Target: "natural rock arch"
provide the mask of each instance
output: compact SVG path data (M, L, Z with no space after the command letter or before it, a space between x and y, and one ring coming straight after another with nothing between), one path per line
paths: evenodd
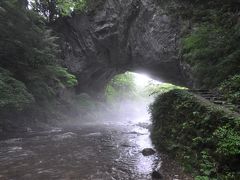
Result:
M98 7L93 11L82 14L74 14L70 17L61 19L55 24L56 31L60 33L62 37L61 45L63 52L62 56L63 64L76 74L79 80L79 90L84 91L101 92L104 86L114 75L128 71L142 71L147 73L157 79L177 84L186 84L187 80L183 77L183 73L178 54L179 44L179 38L181 30L180 20L176 17L170 16L166 14L164 8L157 5L155 0L105 0L103 4Z

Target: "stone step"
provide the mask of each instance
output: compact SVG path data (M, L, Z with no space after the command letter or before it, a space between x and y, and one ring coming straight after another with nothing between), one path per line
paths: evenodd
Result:
M214 96L204 96L200 95L201 97L213 99L216 97Z
M205 92L198 92L201 94L215 94L209 91L207 91Z
M215 104L220 105L226 108L228 108L237 112L240 112L240 102L236 104L229 103L225 101L223 96L217 92L213 91L210 91L206 89L190 89L192 90L188 90L188 91L198 95L206 99Z
M224 107L229 108L234 108L235 110L236 106L232 105L224 105Z
M209 90L205 89L191 89L188 91L197 92L209 92Z
M214 104L217 104L222 105L226 103L223 101L213 101Z
M210 101L213 99L210 97L202 97Z
M213 100L219 100L223 101L225 99L222 97L213 97Z

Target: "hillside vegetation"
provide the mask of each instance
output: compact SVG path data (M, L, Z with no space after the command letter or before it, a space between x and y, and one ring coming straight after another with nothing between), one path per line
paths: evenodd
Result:
M182 48L181 47L182 62L190 65L192 75L194 78L198 87L205 88L216 88L222 90L221 92L227 97L232 96L239 99L239 86L237 86L240 72L240 25L239 16L240 4L236 1L230 0L219 1L215 0L213 1L192 1L187 9L183 7L177 9L177 14L181 16L183 20L188 21L189 23L187 28L183 30L182 41L181 40ZM226 84L233 86L230 91L226 91ZM234 102L239 101L235 99Z
M0 125L0 129L6 128L6 125L4 125L3 120L12 119L16 121L22 116L28 114L29 118L41 118L46 120L47 118L45 114L52 110L50 110L49 106L57 106L61 101L62 94L67 90L77 85L77 80L75 76L69 73L67 69L63 67L59 64L59 59L58 55L60 51L56 42L58 38L54 34L51 29L48 28L46 19L35 11L27 8L23 1L13 0L2 0L0 3L0 86L0 116L2 120Z
M160 94L150 108L153 123L152 136L153 142L159 150L164 151L170 154L184 165L186 171L191 172L194 176L196 180L221 179L240 179L240 130L240 115L237 113L223 107L217 106L202 98L183 90L171 90ZM215 1L200 1L196 0L192 1L187 0L182 3L173 0L171 8L165 10L170 14L181 19L184 25L182 29L180 54L183 67L187 67L189 71L188 76L194 79L194 87L202 89L210 89L219 92L225 100L238 106L240 102L240 29L239 13L240 5L237 1L231 0ZM161 4L165 1L157 1Z
M219 106L214 105L207 101L184 90L172 90L162 94L156 98L155 102L151 105L150 110L152 117L153 127L151 136L157 149L168 153L181 162L184 166L186 171L193 173L196 179L206 180L209 179L240 179L240 160L240 118L239 114L234 113Z
M239 18L240 4L237 0L222 0L224 1L214 0L210 1L188 0L181 1L177 0L171 0L167 2L163 0L157 0L158 5L165 7L166 13L180 20L182 25L180 42L181 46L179 54L181 59L182 65L190 71L187 74L193 81L195 87L200 88L204 88L217 89L228 81L234 84L238 82L237 78L240 73L240 24ZM230 93L234 93L236 97L236 93L240 90L239 88L233 88ZM222 92L227 96L226 91Z

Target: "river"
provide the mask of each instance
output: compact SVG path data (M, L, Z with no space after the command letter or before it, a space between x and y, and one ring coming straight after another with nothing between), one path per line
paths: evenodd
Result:
M21 134L21 136L8 138L0 141L0 180L81 180L145 180L152 179L151 173L158 168L164 179L178 180L183 179L191 179L183 173L181 167L176 163L163 154L156 153L150 156L143 156L141 152L144 148L153 148L149 135L150 135L149 128L151 123L147 114L140 111L133 115L121 117L113 116L106 120L102 119L98 121L86 121L69 125L59 126L50 128L44 131L33 131Z

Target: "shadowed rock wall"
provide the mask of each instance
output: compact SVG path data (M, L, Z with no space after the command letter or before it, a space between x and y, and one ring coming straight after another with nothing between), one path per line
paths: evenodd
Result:
M154 0L105 0L99 7L92 11L82 14L73 14L71 18L64 18L58 21L56 28L61 35L61 46L63 50L63 64L76 74L80 82L79 91L96 91L101 92L106 84L114 75L128 71L139 71L147 73L156 79L177 84L186 84L181 72L180 62L178 57L179 37L181 27L180 20L167 15L163 7L156 4Z

